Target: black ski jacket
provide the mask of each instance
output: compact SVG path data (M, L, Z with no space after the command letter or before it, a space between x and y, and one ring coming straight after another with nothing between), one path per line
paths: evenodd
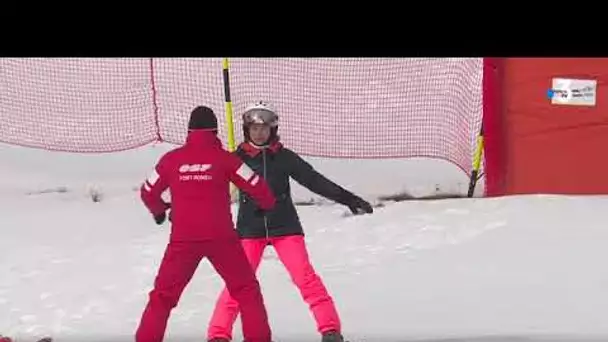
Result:
M253 200L244 192L239 192L239 205L237 219L237 231L242 238L254 238L273 237L291 235L304 235L303 229L291 195L290 177L311 191L333 201L347 206L355 200L356 196L328 179L317 171L296 153L277 142L266 148L258 148L246 142L239 145L235 153L252 169L260 175L262 175L270 186L276 198L276 204L273 210L266 212L261 212Z

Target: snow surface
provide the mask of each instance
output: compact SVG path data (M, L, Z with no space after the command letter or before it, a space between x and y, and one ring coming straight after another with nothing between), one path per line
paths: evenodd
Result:
M608 255L608 196L582 197L538 195L499 198L387 201L372 215L346 216L346 207L332 204L299 207L313 262L338 304L347 337L352 341L440 341L445 342L608 341L608 271L605 266ZM0 333L24 342L49 335L57 341L131 341L168 238L169 225L157 227L139 200L136 190L167 146L154 146L132 151L101 155L85 155L50 152L0 145ZM323 160L308 158L324 174L376 203L378 196L408 192L421 197L441 192L466 194L467 177L455 167L442 162L421 160L361 161ZM272 250L268 248L259 275L277 342L319 341L311 315ZM204 341L207 322L222 284L207 262L203 262L169 321L166 342ZM297 200L305 201L316 196L296 186ZM236 324L234 341L241 341L240 324ZM98 194L101 201L93 203L91 194Z

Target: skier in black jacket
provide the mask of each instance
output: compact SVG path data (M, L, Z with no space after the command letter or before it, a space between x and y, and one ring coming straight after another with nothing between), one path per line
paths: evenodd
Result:
M293 201L290 186L290 177L313 192L348 207L353 214L373 213L372 206L364 200L329 180L317 171L297 154L280 143L278 133L278 115L267 103L259 102L247 108L243 115L243 127L245 142L239 145L236 153L249 167L262 176L268 182L276 197L276 204L273 210L262 213L254 201L244 192L239 192L239 206L237 222L237 228L241 241L252 267L257 270L266 246L272 245L309 308L316 322L318 332L322 335L322 342L343 342L341 322L333 300L321 279L311 264L304 239L304 232ZM218 299L208 330L208 338L210 342L231 341L233 326L239 311L238 305L225 288Z

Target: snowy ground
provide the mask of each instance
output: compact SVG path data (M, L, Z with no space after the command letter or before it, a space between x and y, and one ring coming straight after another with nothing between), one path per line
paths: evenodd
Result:
M440 341L445 342L608 341L608 272L606 268L608 232L608 197L574 197L541 195L495 199L457 199L387 203L372 215L344 218L346 208L336 205L299 207L313 261L339 305L347 337L354 341ZM131 341L167 239L169 226L156 227L133 190L145 178L163 147L106 155L71 155L0 146L0 229L0 333L27 342L48 334L61 341ZM466 193L466 177L445 163L422 161L349 162L310 160L327 175L368 198L405 190L420 195L432 194L437 187L446 192ZM270 248L259 274L277 342L318 341L312 318ZM221 283L205 261L184 294L168 325L167 342L204 341L205 328ZM104 195L96 204L90 198L91 189ZM300 188L295 189L301 199L315 197ZM241 337L238 323L235 342Z

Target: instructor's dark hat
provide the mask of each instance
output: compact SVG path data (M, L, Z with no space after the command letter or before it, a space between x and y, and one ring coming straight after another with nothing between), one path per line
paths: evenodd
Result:
M190 117L188 125L188 130L198 130L202 129L209 130L217 130L218 126L217 118L215 114L211 108L204 106L198 106L192 111Z

